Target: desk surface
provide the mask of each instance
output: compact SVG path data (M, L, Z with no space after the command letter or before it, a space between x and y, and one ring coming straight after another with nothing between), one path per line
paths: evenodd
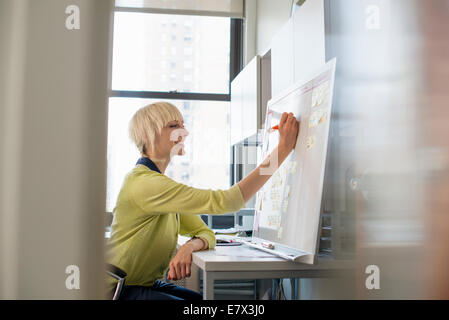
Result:
M286 278L319 278L335 276L338 272L346 272L354 268L355 262L350 260L336 260L329 257L319 257L317 265L311 265L289 261L261 250L244 245L238 246L217 246L212 250L197 251L192 254L193 265L204 271L203 276L203 293L204 299L212 300L214 296L214 281L221 279L263 279ZM189 238L179 237L178 245L182 245Z
M353 267L353 262L348 260L337 260L327 257L319 257L317 265L311 265L289 261L267 253L263 251L244 245L239 246L217 246L214 250L210 250L195 252L192 257L195 264L205 271L254 271L297 270L326 270L347 269Z
M273 271L277 270L281 271L296 270L335 270L350 269L354 267L354 261L346 260L336 260L329 257L319 257L317 265L311 265L289 261L279 257L243 244L239 246L217 246L212 250L207 250L194 252L192 256L193 262L200 268L205 271ZM182 244L190 238L180 237L178 243Z

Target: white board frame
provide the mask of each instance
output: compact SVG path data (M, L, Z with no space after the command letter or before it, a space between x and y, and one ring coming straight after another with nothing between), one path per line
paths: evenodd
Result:
M322 211L324 179L327 156L329 145L330 124L332 112L333 97L334 89L336 62L336 57L327 63L317 71L283 91L268 102L266 119L268 119L268 113L273 105L289 96L297 90L302 88L309 83L330 71L329 98L328 114L327 133L323 148L325 150L322 161L323 165L320 172L320 179L319 183L320 189L320 195L316 198L320 199L319 209L317 223L315 231L313 235L315 242L314 247L309 250L304 249L287 245L287 244L265 239L254 236L257 232L258 224L255 212L255 223L253 228L253 236L250 241L246 241L247 245L273 254L288 260L310 264L316 264L319 245L319 238L321 227L321 217ZM268 248L267 246L273 245L273 248ZM309 125L303 123L300 125ZM297 136L299 141L300 135Z

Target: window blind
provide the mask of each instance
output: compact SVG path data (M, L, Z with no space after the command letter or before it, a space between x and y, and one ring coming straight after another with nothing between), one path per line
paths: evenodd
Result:
M136 11L158 13L179 14L198 15L219 16L235 18L243 18L244 8L244 0L115 0L116 10L125 11Z

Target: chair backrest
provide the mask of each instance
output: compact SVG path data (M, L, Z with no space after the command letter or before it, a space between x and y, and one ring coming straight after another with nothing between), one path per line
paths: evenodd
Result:
M107 263L106 265L107 269L106 271L108 275L109 275L119 281L118 282L112 299L113 300L118 300L120 296L122 290L125 283L126 276L127 276L126 272L125 272L119 268L111 264Z

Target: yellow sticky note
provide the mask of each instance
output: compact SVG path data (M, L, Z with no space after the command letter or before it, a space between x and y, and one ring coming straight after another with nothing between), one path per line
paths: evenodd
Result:
M312 114L309 120L309 128L313 128L317 126L318 126L320 118L321 118L320 114L316 113L315 113L313 114Z
M306 145L307 149L310 149L314 147L315 146L316 138L315 136L309 136L306 140Z
M312 128L317 126L322 123L324 123L327 119L327 113L325 110L321 109L319 110L317 110L312 113L309 120L309 128Z
M324 111L319 120L319 124L322 124L326 122L327 118L327 113L325 112Z
M327 82L323 83L314 89L312 93L312 107L316 107L320 105L324 102L329 91L329 81L325 81Z

